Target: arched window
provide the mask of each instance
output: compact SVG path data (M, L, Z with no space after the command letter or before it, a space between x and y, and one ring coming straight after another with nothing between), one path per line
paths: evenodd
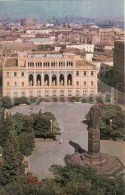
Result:
M49 76L50 75L46 74L44 76L44 84L45 86L49 86Z
M36 78L36 80L37 86L41 86L41 75L39 73Z
M52 86L56 86L57 84L57 79L56 74L53 74L52 77Z
M61 73L59 79L60 85L64 86L64 75L62 74Z
M72 85L72 76L73 75L69 74L67 76L67 84L68 86Z
M31 73L29 76L29 85L32 86L34 85L33 75Z

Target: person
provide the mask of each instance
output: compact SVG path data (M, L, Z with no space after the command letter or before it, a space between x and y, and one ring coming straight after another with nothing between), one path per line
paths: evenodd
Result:
M60 144L62 144L62 140L63 141L61 137Z

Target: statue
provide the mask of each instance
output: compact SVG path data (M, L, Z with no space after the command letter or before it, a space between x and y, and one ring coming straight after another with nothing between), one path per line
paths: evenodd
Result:
M48 81L47 80L44 82L45 86L49 85L48 84Z
M30 80L29 85L32 86L32 81L31 82Z
M68 83L70 86L71 84L71 82L69 78Z
M61 80L61 85L63 85L63 80Z
M90 112L90 128L97 129L98 127L99 119L100 111L98 106L95 105L91 107Z
M53 84L53 86L55 86L55 82L56 83L54 79Z
M37 84L37 86L40 86L40 81L38 79Z

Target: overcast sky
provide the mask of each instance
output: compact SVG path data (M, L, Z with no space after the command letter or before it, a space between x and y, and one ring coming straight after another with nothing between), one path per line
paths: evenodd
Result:
M12 1L10 0L6 1L2 1L0 0L0 19L2 18L6 19L7 18L17 19L27 17L33 17L37 19L46 19L54 17L59 18L57 17L61 17L63 18L67 16L77 16L94 18L123 19L124 15L124 0L38 0L31 1L29 0L18 0Z

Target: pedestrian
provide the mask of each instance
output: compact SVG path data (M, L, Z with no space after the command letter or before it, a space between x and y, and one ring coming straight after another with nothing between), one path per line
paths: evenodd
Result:
M61 137L60 144L62 144L62 140L63 141Z

